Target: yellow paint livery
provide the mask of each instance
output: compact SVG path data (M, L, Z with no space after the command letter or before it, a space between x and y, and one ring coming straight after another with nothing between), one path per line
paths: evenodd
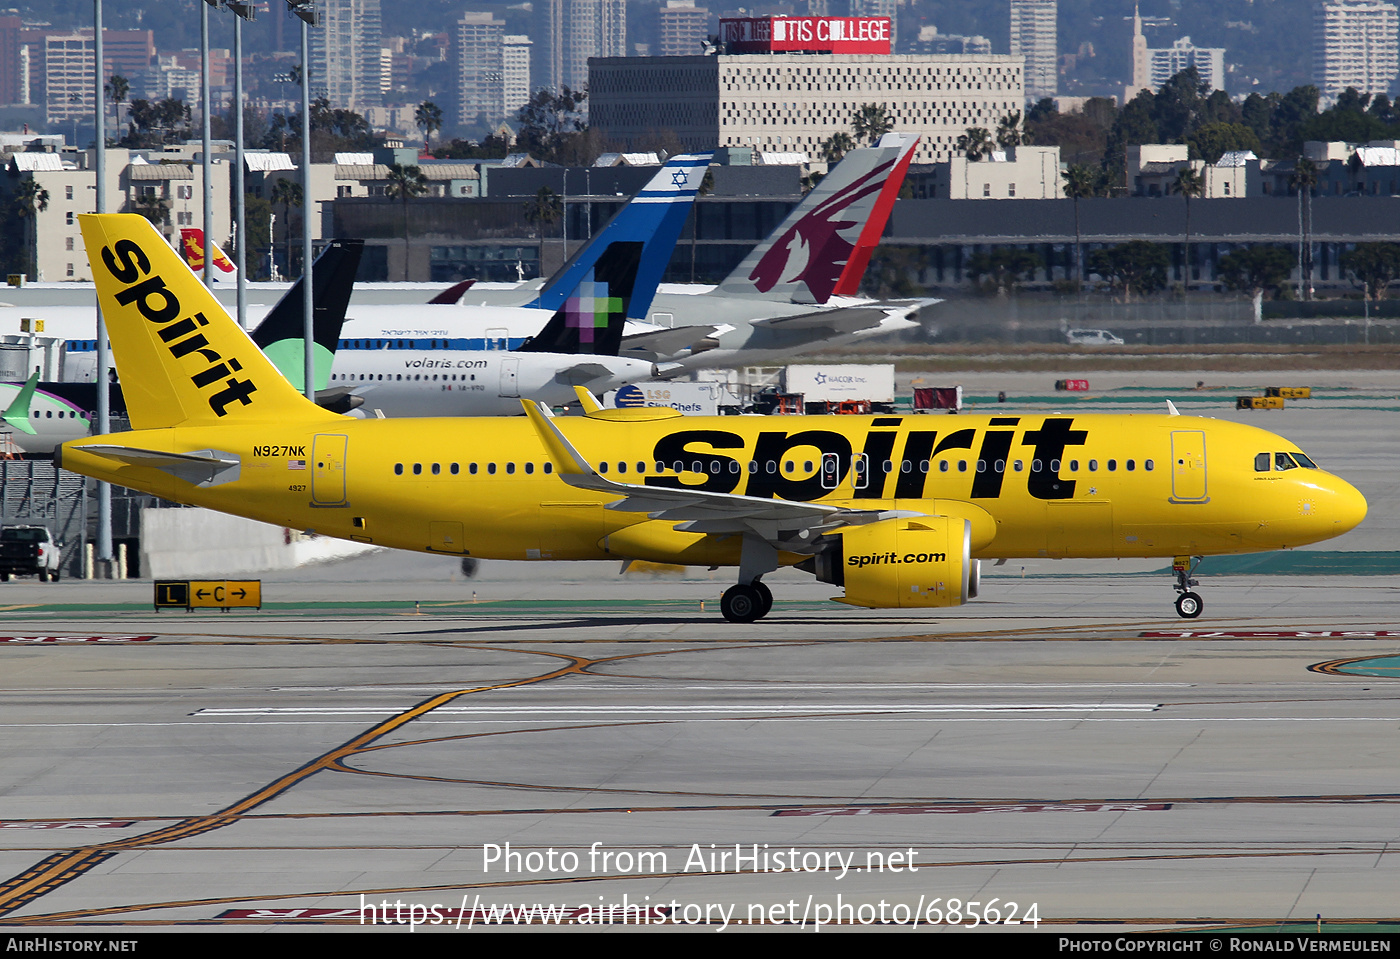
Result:
M772 597L760 577L781 565L796 565L845 590L843 601L876 608L954 606L976 595L978 557L1178 557L1178 612L1192 617L1201 611L1186 560L1191 556L1289 548L1337 536L1365 518L1366 502L1350 484L1314 466L1293 443L1254 427L1185 416L1037 414L941 417L685 417L662 409L632 417L609 411L556 420L526 401L526 417L494 419L352 419L328 413L308 402L281 377L143 218L127 214L80 217L135 431L63 444L63 467L173 500L328 535L406 549L505 559L633 559L664 563L740 566L722 607L727 618L746 622L767 613Z

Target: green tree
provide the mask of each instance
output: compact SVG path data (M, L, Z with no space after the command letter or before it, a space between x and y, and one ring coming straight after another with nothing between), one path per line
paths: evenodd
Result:
M283 226L286 270L289 276L293 273L292 246L292 236L290 212L291 207L302 207L304 198L301 184L294 179L283 177L276 180L268 200L273 205L281 204L283 208Z
M537 91L516 115L521 126L517 138L517 147L546 162L559 162L562 157L579 152L577 140L583 139L588 128L583 119L587 95L586 91L575 91L565 85L557 95L543 89Z
M1044 264L1038 253L1013 247L1002 247L987 253L976 253L968 259L965 269L969 277L980 286L984 293L993 294L1000 297L1014 291L1019 282L1032 280L1036 270Z
M851 135L843 131L839 131L823 142L821 150L822 159L828 163L833 165L839 162L847 152L855 148L856 144Z
M1184 167L1179 170L1176 178L1170 187L1171 191L1184 197L1186 205L1184 248L1184 283L1188 289L1193 278L1192 273L1193 261L1191 243L1191 198L1202 196L1204 189L1204 180L1200 173L1190 167Z
M119 74L113 74L104 85L105 96L113 105L114 123L117 129L120 129L121 104L126 100L130 90L128 79Z
M1256 246L1234 251L1221 257L1217 266L1217 274L1226 288L1246 293L1257 302L1270 289L1277 289L1286 281L1293 266L1293 258L1287 249L1276 246Z
M966 129L965 134L959 136L956 145L957 150L965 155L969 161L976 162L989 157L996 147L989 132L985 128L975 127Z
M14 191L13 204L14 213L24 222L25 243L21 259L23 266L22 271L31 279L38 279L30 274L32 267L30 252L35 248L37 235L37 216L48 209L50 194L40 183L31 176L21 180Z
M1029 134L1020 112L1013 112L1001 118L998 124L996 139L997 144L1004 149L1013 148L1029 142Z
M1296 162L1294 171L1290 176L1290 185L1297 190L1299 202L1299 265L1301 298L1310 301L1313 296L1312 269L1312 229L1311 206L1312 192L1319 179L1317 166L1301 155Z
M1079 200L1084 197L1101 195L1105 186L1105 178L1103 172L1083 165L1071 165L1062 174L1065 178L1065 191L1073 200L1075 231L1075 264L1074 281L1076 292L1081 289L1083 273L1083 255L1080 224Z
M1393 243L1361 243L1340 256L1340 265L1362 289L1367 301L1378 302L1386 297L1390 284L1400 275L1400 245Z
M1254 151L1257 155L1261 148L1258 136L1251 127L1243 123L1231 123L1221 122L1203 125L1186 138L1190 148L1190 158L1212 164L1217 163L1224 153L1232 151Z
M1166 271L1170 264L1170 256L1164 246L1146 241L1136 240L1093 252L1089 259L1089 270L1110 281L1114 288L1122 291L1124 302L1131 302L1133 295L1144 296L1162 289L1166 284Z
M433 133L442 128L443 116L442 110L431 100L427 100L418 105L415 111L415 124L424 131L424 153L429 152L429 142Z
M893 130L894 122L886 106L882 104L867 103L862 105L852 116L852 128L855 140L865 145L874 146L884 134Z
M389 166L385 192L388 197L401 199L404 218L404 242L405 246L404 275L405 282L409 279L409 234L408 201L412 198L424 195L428 192L428 181L418 165L403 165L395 163Z

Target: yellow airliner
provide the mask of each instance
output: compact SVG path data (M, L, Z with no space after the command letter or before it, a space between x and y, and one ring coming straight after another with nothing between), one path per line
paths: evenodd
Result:
M1024 557L1175 557L1178 613L1200 615L1191 557L1294 547L1338 536L1362 522L1367 503L1353 486L1316 466L1292 442L1254 427L1178 415L1009 414L982 416L685 417L669 409L602 410L592 402L585 416L556 420L527 400L525 418L350 419L319 408L294 391L147 222L136 215L86 215L80 218L134 431L66 442L58 453L64 468L177 501L327 535L404 549L498 559L636 560L740 569L721 606L726 619L747 623L768 613L773 599L761 576L792 564L844 589L842 603L879 608L956 606L978 594L978 559Z

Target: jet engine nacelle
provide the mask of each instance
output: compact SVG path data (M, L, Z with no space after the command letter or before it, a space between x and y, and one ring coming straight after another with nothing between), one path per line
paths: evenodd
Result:
M947 607L961 605L975 595L975 561L970 559L972 524L965 519L942 516L892 518L867 525L848 527L832 535L838 542L801 565L823 582L845 586L845 595L837 601L869 608Z

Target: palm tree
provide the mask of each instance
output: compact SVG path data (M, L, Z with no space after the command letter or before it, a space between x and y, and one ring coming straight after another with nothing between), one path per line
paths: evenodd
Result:
M1079 198L1093 196L1098 192L1101 174L1089 167L1081 165L1070 165L1063 174L1066 181L1065 188L1073 200L1075 227L1075 291L1080 292L1083 274L1083 256L1079 212Z
M1184 287L1188 289L1192 278L1191 232L1190 225L1190 198L1202 196L1204 189L1204 180L1200 173L1190 167L1184 167L1178 171L1177 177L1171 186L1172 192L1179 193L1185 198L1186 206L1184 273Z
M104 86L107 97L113 102L114 116L115 127L120 131L120 108L130 91L130 86L128 80L120 74L114 74Z
M409 239L408 202L410 198L421 196L428 192L428 180L417 165L402 165L397 163L390 165L387 177L386 196L401 199L403 204L405 253L404 268L404 281L409 280Z
M837 132L823 143L821 149L821 156L829 165L837 163L843 158L846 153L855 148L855 141L850 134L843 132Z
M442 127L443 115L442 111L433 101L429 100L420 104L415 111L415 124L424 131L425 138L424 145L424 154L428 153L431 135Z
M19 182L14 194L14 202L17 214L26 221L25 266L25 274L29 274L29 251L33 250L37 244L37 214L47 210L50 197L49 192L31 176Z
M862 105L852 117L852 127L856 140L874 146L882 136L893 128L893 121L884 105L871 103Z
M302 207L304 200L303 192L300 182L284 177L277 180L268 199L273 205L280 204L284 207L284 241L287 272L291 275L292 239L290 212L291 207Z
M1311 202L1311 191L1318 181L1318 171L1316 165L1303 156L1296 161L1294 173L1290 177L1290 184L1298 190L1299 202L1299 281L1301 299L1312 300Z
M958 150L963 153L969 161L977 162L991 155L994 149L994 143L990 134L985 128L968 128L965 134L959 137L956 145Z
M144 217L156 227L168 226L170 221L170 203L156 192L139 194L133 205L134 212Z
M1020 112L1013 112L1003 117L999 122L996 138L997 143L1004 149L1015 147L1027 142L1028 136L1025 130Z

